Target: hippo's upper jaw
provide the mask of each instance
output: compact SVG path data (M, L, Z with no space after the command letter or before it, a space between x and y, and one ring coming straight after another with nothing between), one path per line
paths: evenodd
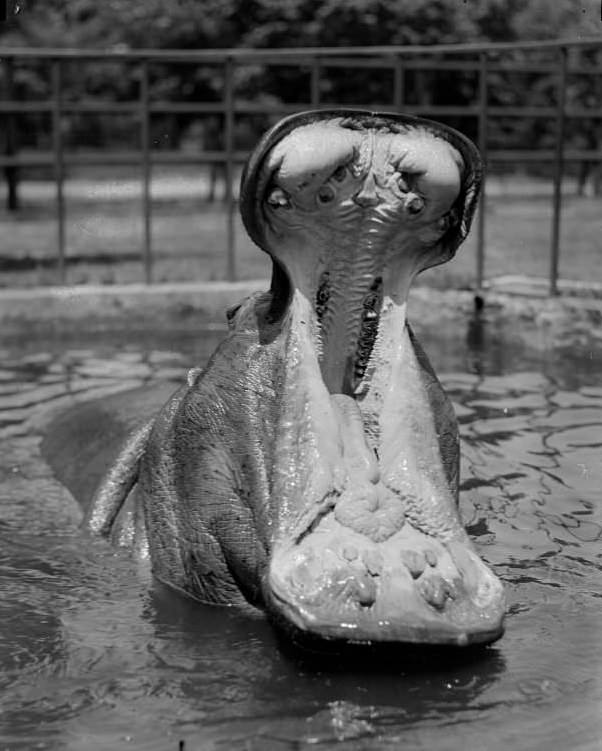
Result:
M361 641L398 641L463 644L492 641L502 633L504 599L501 584L474 552L457 513L458 437L455 416L437 380L406 326L405 311L409 285L418 271L449 259L468 229L479 168L474 152L460 138L453 145L447 130L428 124L358 114L342 115L335 112L316 114L268 144L253 179L258 201L242 209L250 231L280 267L290 288L286 308L287 350L276 446L272 464L270 559L263 589L268 606L299 628L323 636Z
M480 161L473 144L444 126L399 115L324 111L288 117L266 135L250 159L241 185L241 213L249 234L274 260L271 292L248 299L231 316L231 332L200 374L196 372L156 418L140 463L137 497L142 504L153 572L159 579L203 601L227 604L250 602L268 610L277 621L318 637L359 642L414 642L461 645L490 642L502 635L505 604L501 583L474 552L457 511L459 452L457 424L450 404L406 322L406 297L413 277L421 270L451 258L468 231L480 178ZM133 471L109 474L88 524L113 518L123 488L132 484ZM123 452L126 469L139 454L142 437Z

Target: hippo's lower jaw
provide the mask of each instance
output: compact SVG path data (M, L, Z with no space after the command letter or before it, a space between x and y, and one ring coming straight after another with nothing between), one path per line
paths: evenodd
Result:
M384 542L375 544L345 528L339 529L336 521L330 519L322 522L311 543L303 543L275 553L264 584L264 596L268 610L278 623L292 625L307 636L357 643L394 642L465 646L493 642L503 634L504 598L501 584L475 553L467 540L444 543L429 538L408 525Z
M324 639L360 642L405 642L464 645L494 641L502 635L505 601L502 583L478 557L460 521L457 507L456 456L443 437L456 435L439 404L438 419L433 417L433 394L438 384L418 375L416 353L403 325L390 325L389 360L405 388L389 387L389 398L370 400L372 386L381 393L377 378L361 401L343 394L330 394L319 376L319 364L306 349L307 333L294 334L298 315L310 318L292 301L290 335L303 355L304 381L291 377L282 409L281 425L289 425L289 440L281 444L286 462L278 463L271 505L273 535L263 583L263 600L277 622L292 624L298 631ZM381 323L381 340L387 339L387 321ZM365 426L373 425L370 436Z
M272 483L270 502L271 537L262 582L262 599L275 621L317 638L358 642L399 642L464 645L491 642L502 635L505 601L501 583L478 557L460 521L457 504L458 441L456 424L449 403L405 323L405 304L396 305L385 289L383 301L377 309L375 337L365 361L365 375L357 379L353 394L331 392L324 371L325 352L310 302L296 290L289 305L285 351L286 373L283 381L271 475ZM332 381L342 383L341 369L331 368Z

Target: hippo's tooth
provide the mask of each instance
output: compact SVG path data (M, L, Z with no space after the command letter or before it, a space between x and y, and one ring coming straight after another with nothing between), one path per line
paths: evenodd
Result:
M437 556L434 550L429 548L424 551L424 555L427 563L429 566L434 567L437 565Z
M413 579L418 579L424 571L426 563L424 554L420 551L409 550L403 549L401 552L401 559L411 574Z
M346 545L342 550L343 558L349 562L352 562L358 559L359 555L359 551L355 546L351 545Z
M371 607L375 603L377 595L377 588L376 584L370 575L360 575L352 577L349 588L349 593L353 599L357 601L361 607Z
M420 593L429 604L438 609L442 609L445 605L447 597L447 588L445 580L441 576L435 575L431 575L427 578L422 577L419 589Z
M384 563L383 556L377 549L369 548L362 553L362 560L368 572L373 576L378 576L382 572Z

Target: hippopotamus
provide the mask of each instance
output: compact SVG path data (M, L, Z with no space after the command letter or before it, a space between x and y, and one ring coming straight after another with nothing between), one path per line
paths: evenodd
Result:
M376 113L359 110L319 110L288 116L266 133L248 160L241 179L240 210L246 231L273 262L269 290L252 295L228 311L229 333L203 368L192 368L185 383L163 404L143 404L150 417L127 437L91 501L83 523L89 532L125 544L150 562L154 576L162 583L204 603L257 608L266 612L278 629L321 640L351 643L405 643L461 646L491 643L502 635L505 606L503 585L478 554L462 524L458 509L459 433L453 409L406 318L408 290L420 271L451 259L469 231L483 174L478 150L468 138L443 124L398 113Z

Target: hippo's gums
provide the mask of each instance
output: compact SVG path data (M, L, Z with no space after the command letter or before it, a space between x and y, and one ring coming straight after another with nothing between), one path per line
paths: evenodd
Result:
M458 515L459 437L453 409L406 321L406 301L411 281L420 271L450 259L468 232L480 185L481 163L474 145L458 133L437 123L401 115L335 110L298 114L283 120L264 136L247 164L241 187L241 213L249 235L274 261L270 291L251 296L229 312L230 332L203 370L194 370L153 420L132 435L95 495L85 523L92 532L126 541L149 559L157 579L203 602L234 605L251 604L266 611L278 625L318 638L356 642L408 642L463 645L492 642L503 633L504 595L500 581L477 556Z

